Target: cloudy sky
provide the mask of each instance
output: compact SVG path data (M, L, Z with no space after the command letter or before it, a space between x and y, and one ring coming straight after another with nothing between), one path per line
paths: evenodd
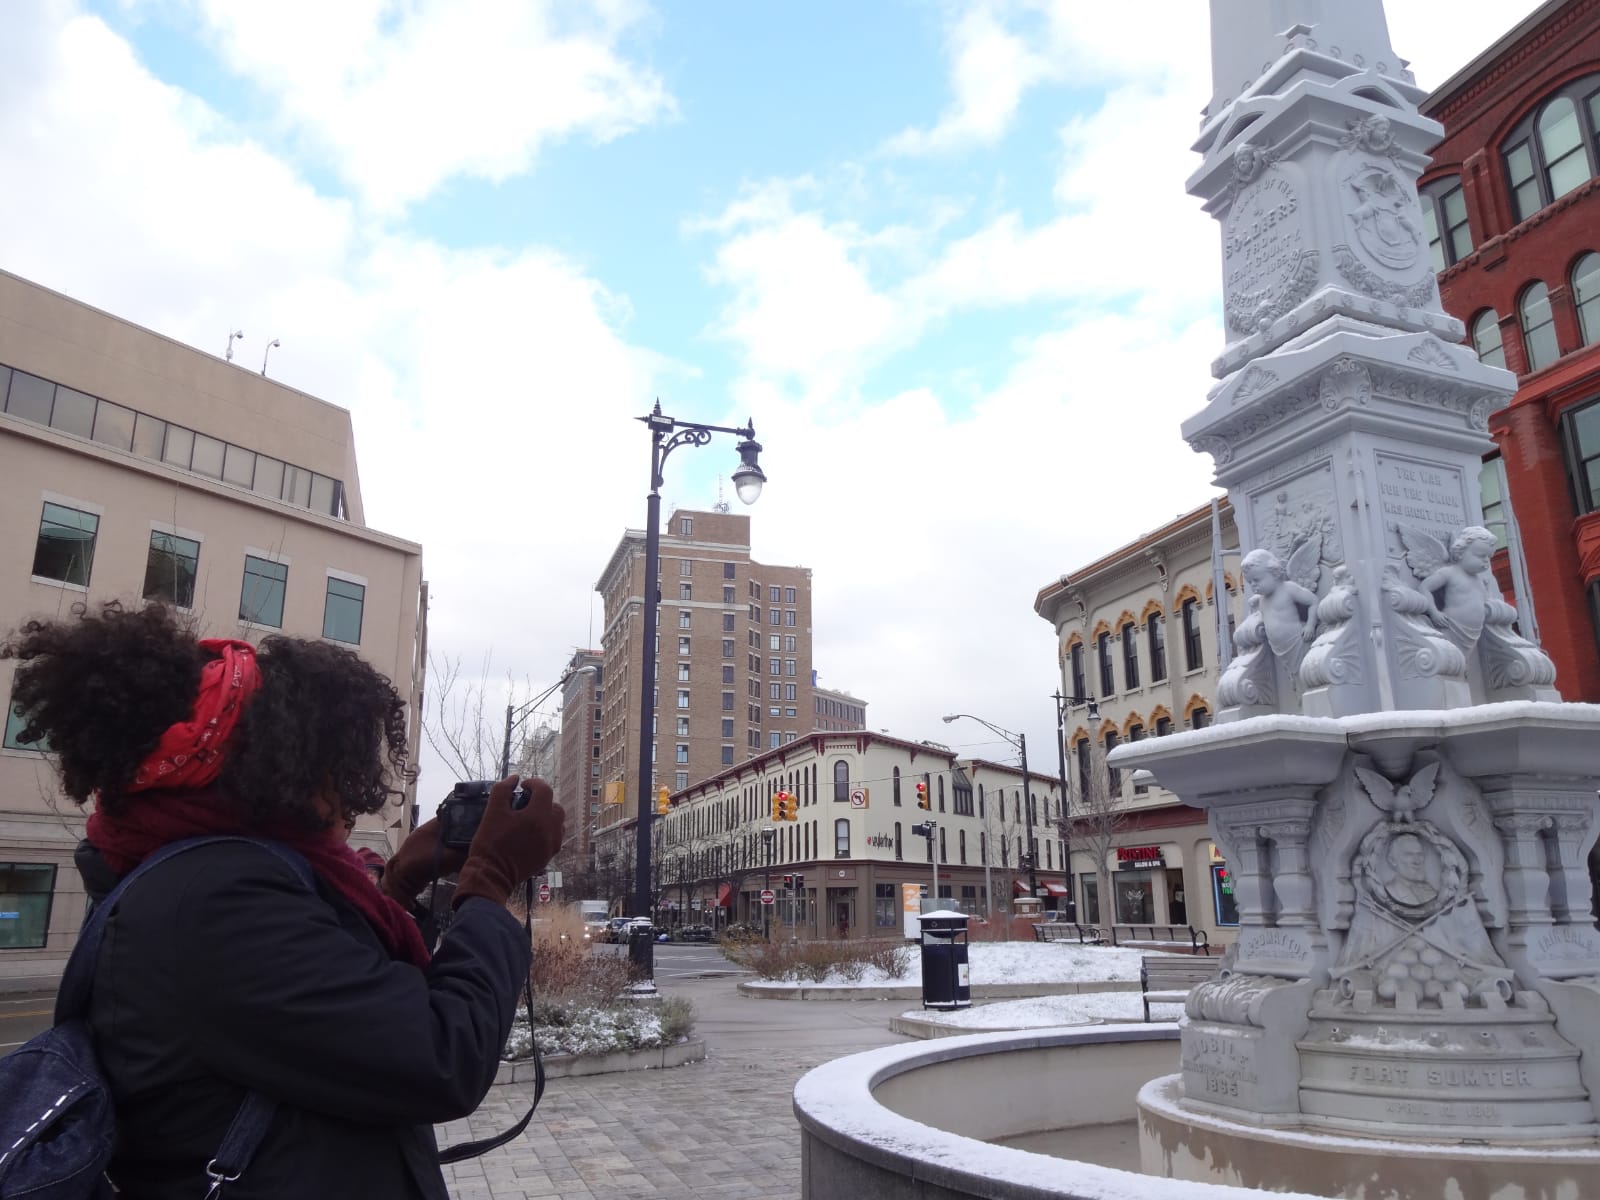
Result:
M1051 771L1056 649L1031 602L1041 586L1208 498L1209 470L1178 438L1178 422L1201 405L1220 345L1217 228L1183 192L1200 108L1210 94L1206 4L1193 0L1106 4L1082 0L816 0L787 4L681 0L5 0L0 50L0 266L212 353L241 327L240 361L251 369L274 336L271 375L353 411L368 521L424 545L434 652L542 687L601 627L593 585L623 528L643 526L649 441L634 420L658 397L668 414L724 425L754 419L770 484L751 514L756 558L812 568L820 681L868 700L871 727L1001 758L1005 749L979 728L938 723L957 708L1031 735L1036 769ZM1434 87L1536 6L1534 0L1452 0L1388 0L1392 43ZM665 506L707 507L737 460L730 439L670 460ZM449 784L425 759L424 794Z

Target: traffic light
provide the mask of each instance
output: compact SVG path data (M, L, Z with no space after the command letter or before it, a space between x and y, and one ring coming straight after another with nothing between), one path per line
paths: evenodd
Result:
M928 785L924 782L918 781L915 786L916 794L916 805L921 809L930 810L931 806L928 793Z
M783 877L783 887L787 890L792 890L795 876L791 874L785 874Z
M776 820L794 821L798 819L797 808L797 799L793 794L786 791L779 791L775 798L777 806Z
M794 888L796 892L803 892L804 888L804 878L802 874L796 874L794 877Z
M667 815L670 811L670 789L665 785L661 785L658 791L656 807L656 813L659 815Z
M779 792L774 794L771 801L771 817L773 821L781 821L785 819L782 801L783 793Z

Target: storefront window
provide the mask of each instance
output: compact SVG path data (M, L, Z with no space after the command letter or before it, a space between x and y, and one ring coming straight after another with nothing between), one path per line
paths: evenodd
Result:
M57 867L52 864L22 863L0 863L0 949L21 949L45 947Z
M1213 865L1211 869L1215 902L1216 924L1227 926L1236 926L1240 923L1233 891L1233 879L1225 865Z
M891 883L877 883L875 887L874 925L878 928L894 928L897 922L898 899L896 886Z
M1082 920L1088 924L1098 924L1100 920L1098 894L1098 879L1092 876L1085 875L1081 877L1082 897Z
M1121 924L1151 924L1155 923L1154 908L1154 891L1151 875L1148 871L1118 872L1112 881L1116 900L1117 922Z

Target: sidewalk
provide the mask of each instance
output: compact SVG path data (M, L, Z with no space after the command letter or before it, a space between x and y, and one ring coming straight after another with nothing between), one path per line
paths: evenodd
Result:
M825 1004L751 999L737 995L734 978L688 980L662 988L665 993L690 998L697 1010L697 1031L708 1043L707 1061L669 1070L552 1080L530 1127L519 1139L481 1159L444 1168L455 1200L607 1200L611 1197L726 1197L735 1200L796 1200L800 1183L800 1144L790 1096L798 1078L813 1067L855 1051L910 1039L888 1031L889 1020L904 1009L904 1002L866 1001ZM530 1085L496 1087L471 1119L441 1128L441 1145L489 1135L515 1123L531 1098Z

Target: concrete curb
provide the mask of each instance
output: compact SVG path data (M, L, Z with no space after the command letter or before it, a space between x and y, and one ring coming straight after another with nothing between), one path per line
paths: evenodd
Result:
M1021 1032L1025 1027L991 1026L957 1026L932 1020L913 1017L897 1016L890 1019L890 1029L898 1033L927 1040L936 1038L984 1033ZM1051 1028L1075 1028L1103 1023L1094 1019L1087 1019L1080 1021L1068 1022Z
M843 987L803 984L777 986L740 983L737 990L743 995L759 999L808 1000L922 1000L921 986L881 987ZM1049 983L1000 983L971 986L972 999L1013 999L1106 992L1140 992L1138 980L1105 980Z
M598 1055L550 1055L543 1058L546 1077L552 1079L674 1067L703 1060L706 1056L706 1043L702 1040L692 1040L667 1046L633 1051L621 1051ZM527 1060L502 1061L497 1070L495 1085L533 1082L535 1075L534 1063Z

